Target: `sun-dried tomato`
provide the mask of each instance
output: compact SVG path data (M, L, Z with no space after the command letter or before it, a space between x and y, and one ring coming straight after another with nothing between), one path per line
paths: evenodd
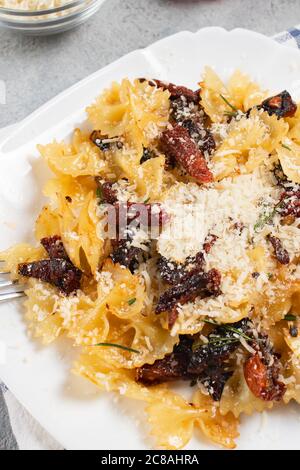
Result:
M194 256L188 257L184 263L177 263L161 256L158 260L157 266L162 279L169 284L177 287L177 288L185 282L186 284L188 278L198 273L203 274L205 262L204 253L209 253L217 238L215 235L208 235L203 246L203 251L201 251ZM168 324L170 330L172 328L178 317L178 312L177 305L176 305L168 311ZM219 292L214 291L214 295L218 295ZM220 281L219 280L215 280L216 284ZM185 300L182 298L181 303Z
M186 258L185 262L181 263L177 263L162 256L157 260L157 265L160 275L163 280L169 284L174 285L180 283L184 279L193 274L199 272L203 272L205 263L204 253L208 254L216 241L218 237L210 233L206 238L203 247L203 251L201 251L194 256L190 256Z
M216 148L216 144L213 136L209 129L202 124L204 123L196 118L190 118L182 121L182 126L188 130L190 136L194 141L197 145L201 152L205 153L206 151L210 156L214 152Z
M288 189L281 194L280 203L277 210L283 217L289 216L293 216L297 218L300 217L300 189L294 188L296 189Z
M249 326L248 325L249 321L247 318L237 323L224 325L217 325L207 337L208 342L200 346L196 349L194 351L189 364L189 372L199 375L206 371L207 368L218 367L222 367L222 364L229 358L230 354L236 350L240 343L239 336L236 332L243 334L249 330ZM230 326L235 329L231 331Z
M173 353L166 355L163 359L155 361L154 364L146 364L136 370L136 380L147 385L152 385L168 381L183 380L190 380L202 383L212 397L216 401L220 400L226 383L233 373L229 366L229 359L240 345L240 337L252 338L250 345L257 352L245 362L244 371L247 384L254 395L266 401L278 401L282 399L286 389L285 385L279 380L280 365L278 355L274 352L267 335L258 333L250 319L246 318L236 323L216 326L207 337L207 342L195 348L197 337L181 336L179 344L174 348Z
M184 96L182 96L171 101L171 110L170 121L172 125L179 124L187 129L191 138L197 145L201 152L211 155L216 148L216 144L213 136L208 126L210 122L209 119L200 103L198 104L188 102Z
M164 257L161 257L158 259L157 266L162 279L166 282L172 285L178 284L184 279L194 273L197 272L203 271L204 263L204 257L202 252L200 252L194 256L188 257L184 263L177 263L170 260Z
M281 365L279 360L280 358L280 354L276 353L267 334L257 331L252 343L250 341L250 346L256 351L247 360L244 364L244 373L245 379L249 388L256 397L266 401L280 401L286 392L286 387L284 383L280 381L280 377Z
M49 255L49 259L41 260L29 263L22 263L18 265L18 273L22 276L35 278L48 283L58 288L64 294L68 295L80 288L80 286L82 275L82 271L74 266L69 257L59 236L56 235L51 237L43 238L41 243Z
M100 150L104 152L110 150L118 149L122 149L123 145L123 143L118 137L114 138L110 138L107 136L102 135L101 131L97 130L94 130L91 135L90 139Z
M201 382L215 401L220 401L225 384L232 374L232 370L228 370L228 366L227 362L230 355L236 350L239 345L239 340L234 338L234 333L227 330L221 326L217 326L208 337L208 343L194 349L195 337L181 336L179 344L175 347L173 352L162 359L155 361L153 365L147 364L138 369L136 373L136 380L147 385L152 385L168 381L183 380L191 380L195 382ZM246 319L241 322L229 325L242 332L247 330L248 326L248 320Z
M179 315L178 308L176 306L169 312L168 313L168 329L171 330L175 324Z
M183 86L178 86L171 83L163 82L159 80L150 80L149 84L153 86L157 86L170 92L171 107L170 122L174 125L179 124L183 127L186 128L192 140L201 153L206 153L209 155L215 150L216 146L214 138L207 126L209 119L200 103L200 95L199 90L194 91ZM174 160L177 160L175 155L172 155L173 152L166 152L166 164L168 168L174 166ZM161 142L163 152L165 149L164 138ZM141 79L140 80L145 81L145 79Z
M246 362L244 366L244 373L248 386L252 392L256 397L261 397L262 390L265 390L267 386L267 375L266 366L262 362L257 353L256 355L250 357Z
M225 371L221 368L215 367L211 367L204 373L198 378L198 381L203 384L214 401L220 401L223 393L224 388L226 383L233 374L233 371Z
M282 243L280 239L274 236L270 235L267 237L270 242L272 245L274 250L274 254L279 263L283 265L286 265L290 263L290 257L288 251L284 248Z
M258 106L258 109L262 109L270 115L275 115L279 118L293 117L297 110L297 105L292 99L291 95L285 90L281 93L277 95L264 100L260 106Z
M118 200L117 193L116 189L112 188L114 183L106 181L101 180L101 178L97 177L95 177L95 182L96 180L97 187L101 201L101 203L111 204L115 204Z
M209 234L205 240L203 247L204 251L206 254L210 253L211 250L218 238L217 236L213 234Z
M135 233L142 229L146 231L150 231L154 228L160 230L168 219L168 216L160 204L151 204L127 202L125 203L114 203L115 214L112 223L116 224L114 232L115 238L111 240L113 251L110 256L114 263L119 263L128 268L133 272L144 259L145 251L141 248L136 247L132 245L132 240Z
M141 82L148 81L149 85L154 86L158 86L156 87L161 88L164 90L168 90L170 94L170 99L175 99L179 97L184 96L188 102L193 102L198 103L200 100L200 91L198 90L194 91L184 86L179 86L172 83L159 80L155 79L147 80L143 78L140 79Z
M136 370L136 381L148 385L154 385L170 381L181 380L187 380L192 379L192 375L188 374L187 370L189 361L192 353L192 348L193 340L187 336L181 336L179 344L175 346L173 351L171 354L160 360L156 360L153 364L146 364Z
M64 259L69 261L69 257L66 251L60 236L56 235L55 235L51 237L46 237L41 239L41 243L47 252L50 258L50 259L55 258Z
M162 134L161 141L161 145L164 152L168 157L176 161L185 169L187 173L201 183L207 183L213 180L212 174L208 168L205 158L195 142L190 136L188 130L179 125L175 125L172 129L168 129Z
M22 276L35 278L48 283L58 288L63 294L69 295L79 289L82 276L82 271L77 268L69 261L59 258L52 258L29 263L24 263L19 265L18 270L19 274Z
M136 221L138 225L151 229L151 227L158 227L160 230L163 226L169 219L168 215L160 203L141 203L127 202L125 203L117 203L114 205L116 212L116 219L119 229L121 233L128 233L128 227L132 222ZM121 227L118 225L125 222L125 226ZM124 236L121 238L127 238Z
M255 396L265 401L280 401L285 393L286 389L286 385L279 380L279 374L278 359L273 354L272 359L272 364L268 366L258 352L247 360L244 365L244 374L248 387Z
M143 259L143 250L140 248L132 246L130 238L128 239L120 240L116 241L116 240L112 241L113 251L110 256L114 264L118 263L123 266L127 268L133 273Z
M183 279L182 282L166 291L160 296L155 312L159 314L163 312L170 312L179 304L183 304L195 300L196 297L201 296L201 297L216 296L220 294L221 275L215 268L205 273L201 272L197 272Z
M143 154L140 160L140 164L142 164L147 161L156 157L157 156L153 150L144 147L143 150Z

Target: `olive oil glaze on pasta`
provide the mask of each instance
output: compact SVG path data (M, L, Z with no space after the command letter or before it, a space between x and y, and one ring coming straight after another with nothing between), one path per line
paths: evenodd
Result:
M177 449L187 444L196 428L212 441L227 448L235 448L240 414L261 412L278 404L300 399L300 338L298 334L300 299L300 111L287 91L271 97L238 70L225 85L208 66L197 91L152 79L122 80L103 92L87 110L90 133L76 129L71 142L53 142L38 149L53 173L44 190L49 201L38 217L35 228L37 246L20 244L0 254L13 278L28 282L25 314L31 333L46 345L61 335L71 338L79 356L72 370L107 391L116 392L144 402L151 434L158 448ZM191 397L187 399L171 390L170 382L185 381ZM115 214L113 235L108 232L108 213Z

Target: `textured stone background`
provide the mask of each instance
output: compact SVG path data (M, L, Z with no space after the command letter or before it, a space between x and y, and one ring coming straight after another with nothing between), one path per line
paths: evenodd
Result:
M17 444L15 439L12 433L9 421L9 419L6 406L2 396L2 392L0 388L0 450L16 450L17 448Z
M78 29L55 37L35 38L25 37L4 31L0 31L0 79L5 80L7 88L7 107L0 106L0 127L18 121L62 90L114 60L137 48L144 47L163 37L184 29L194 31L205 26L222 26L228 29L243 27L270 35L292 26L300 21L300 6L298 0L107 0L96 15L87 23Z
M285 29L300 23L300 7L299 0L107 0L98 13L84 25L73 31L53 37L37 38L24 37L5 31L0 31L0 79L6 81L7 91L7 106L0 106L0 127L17 122L61 91L114 60L135 49L144 47L163 37L185 29L193 31L206 26L220 26L230 29L237 27L252 29L267 35L272 35ZM16 449L16 444L10 429L6 408L0 392L0 449Z

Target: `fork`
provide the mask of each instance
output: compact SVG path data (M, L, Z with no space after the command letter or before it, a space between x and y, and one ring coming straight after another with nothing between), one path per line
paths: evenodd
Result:
M6 271L3 270L3 261L0 260L0 303L2 302L11 300L19 298L24 296L25 295L23 287L19 285L18 281L14 281L9 278L10 272Z

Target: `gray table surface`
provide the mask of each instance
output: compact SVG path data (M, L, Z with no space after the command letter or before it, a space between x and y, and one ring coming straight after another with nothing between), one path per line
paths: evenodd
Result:
M7 105L0 105L0 127L17 122L61 91L114 60L135 49L144 47L161 38L184 29L193 31L206 26L220 26L230 29L237 27L245 27L271 36L300 22L300 7L299 0L107 0L95 16L79 28L67 33L53 37L37 38L25 37L4 31L0 31L0 80L5 80L7 92ZM16 442L11 432L7 411L0 391L0 449L17 449Z

